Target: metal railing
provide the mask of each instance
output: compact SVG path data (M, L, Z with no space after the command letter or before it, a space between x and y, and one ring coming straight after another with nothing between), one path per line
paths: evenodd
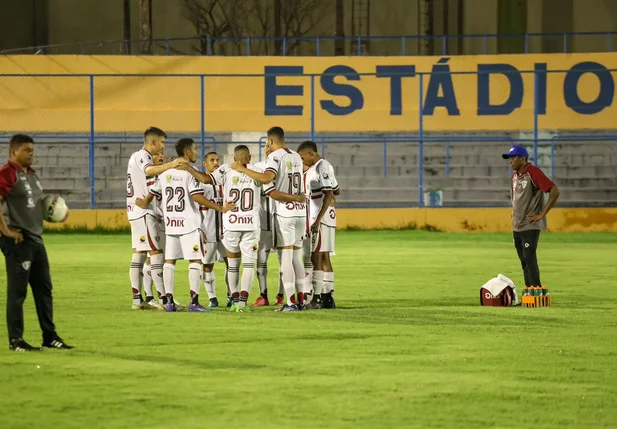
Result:
M193 137L198 145L201 153L242 142L253 144L261 160L265 129L280 124L289 131L289 141L294 145L304 139L314 140L327 157L332 146L344 145L379 146L379 152L372 152L371 167L381 168L375 176L386 177L399 176L400 162L393 167L404 146L411 159L404 165L412 168L418 194L409 197L409 205L424 206L424 193L432 186L427 179L427 170L438 165L431 162L435 147L440 147L439 168L445 168L443 177L450 178L452 151L466 145L491 147L498 155L492 158L505 178L509 168L506 163L500 163L499 153L515 143L529 146L531 160L542 160L542 166L554 177L558 166L559 146L569 142L606 142L611 144L617 141L612 114L599 123L596 116L609 114L600 110L611 108L615 88L610 96L597 97L603 104L600 109L591 102L580 100L558 101L577 111L574 117L591 126L585 129L573 127L570 112L552 111L556 103L548 103L540 88L546 88L546 74L559 73L572 76L572 70L548 71L516 71L521 75L530 75L534 91L526 96L529 102L521 126L496 106L486 117L479 116L477 105L455 106L459 112L451 115L442 97L447 97L443 82L433 92L430 81L441 73L418 72L404 92L408 94L414 89L413 99L400 105L401 112L395 114L393 101L351 123L342 121L348 113L338 111L330 112L323 100L323 74L303 74L291 77L306 81L303 111L295 117L282 112L267 113L263 98L253 97L251 90L268 91L264 82L270 75L239 74L231 75L194 74L176 75L0 75L0 90L6 90L0 109L0 142L6 143L11 133L22 132L32 134L39 143L67 143L83 149L78 155L54 154L58 167L87 169L88 206L92 208L104 206L97 198L101 191L100 181L122 178L123 173L110 176L100 170L101 166L115 167L119 171L126 167L127 152L140 146L142 130L152 125L168 129L170 142L180 137ZM462 85L460 98L471 99L480 92L473 89L471 95L463 91L466 83L480 80L482 72L447 72L457 88ZM577 70L579 79L583 72L596 75L601 82L617 70ZM373 73L359 73L363 78L363 85L384 83L383 77ZM278 104L275 97L274 108L290 107L285 99ZM612 168L617 164L617 150L607 165ZM464 125L450 125L461 117L468 117ZM488 118L495 128L477 125ZM253 131L248 138L241 136L248 128ZM579 88L578 80L570 80L569 84ZM372 91L382 98L384 91ZM295 96L299 94L285 93L280 96ZM396 130L403 119L404 128ZM435 100L442 101L435 110ZM595 98L585 94L586 101ZM509 123L503 128L499 121Z
M448 45L452 41L464 40L482 41L482 51L473 53L489 54L489 42L497 40L521 40L522 46L521 53L532 53L531 42L538 39L559 41L562 48L558 51L552 50L551 53L572 53L572 39L577 38L601 40L596 49L606 52L613 52L615 48L617 32L613 31L599 32L590 32L498 34L421 35L381 36L334 36L266 37L251 36L243 37L193 37L114 40L45 45L1 50L0 54L6 55L29 54L51 55L56 54L106 54L121 55L138 54L140 45L145 42L150 42L157 47L155 55L219 55L214 47L223 44L236 47L232 55L273 55L253 47L260 43L280 42L282 56L295 54L288 48L301 44L308 45L312 56L334 55L334 49L325 49L324 45L330 45L334 42L350 43L348 55L372 55L364 49L365 43L387 43L391 46L397 45L399 49L392 49L392 54L405 56L409 54L409 47L416 43L424 41L432 41L435 46L440 46L430 55L452 55ZM199 49L185 50L185 44L190 44ZM377 49L375 55L382 55ZM179 49L180 44L184 47Z

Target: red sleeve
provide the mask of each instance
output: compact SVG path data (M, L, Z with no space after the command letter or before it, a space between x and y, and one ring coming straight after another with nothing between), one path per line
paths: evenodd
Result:
M544 174L542 170L534 166L532 166L528 171L534 184L544 193L548 192L555 184Z
M0 196L6 198L10 192L17 180L17 175L15 169L11 167L7 164L0 169Z

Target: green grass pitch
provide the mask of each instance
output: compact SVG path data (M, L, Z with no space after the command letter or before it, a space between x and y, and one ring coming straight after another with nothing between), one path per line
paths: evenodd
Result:
M21 354L8 352L4 313L0 319L4 345L0 351L0 428L262 428L275 427L316 428L617 428L617 298L615 292L617 269L617 234L542 234L539 247L541 275L553 294L552 309L480 308L479 287L487 280L501 272L522 286L520 268L509 234L451 234L410 231L338 232L337 255L333 258L338 309L279 314L269 308L239 315L222 310L204 314L132 311L128 281L129 237L125 235L48 235L46 239L55 287L56 322L61 336L78 348L68 352L49 350L39 353ZM26 340L39 344L40 334L30 293L26 305ZM180 263L175 277L178 300L188 302L187 264ZM0 275L0 300L4 312L7 280L3 269ZM220 264L217 269L219 300L224 301L225 288ZM278 263L272 254L269 278L274 292ZM259 292L256 282L250 300Z

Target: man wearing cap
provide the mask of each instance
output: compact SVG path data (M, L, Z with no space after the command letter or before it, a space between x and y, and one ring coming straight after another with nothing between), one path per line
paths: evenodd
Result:
M513 146L508 153L502 155L503 159L508 159L513 171L511 182L512 214L512 222L514 242L523 270L526 286L542 286L536 254L540 231L547 229L546 215L555 204L560 194L558 187L538 168L529 163L527 150L521 146ZM550 191L548 203L544 206L544 195Z

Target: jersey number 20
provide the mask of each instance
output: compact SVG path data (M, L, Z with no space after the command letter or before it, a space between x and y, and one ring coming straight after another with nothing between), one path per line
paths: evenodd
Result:
M234 189L230 189L230 196L232 199L232 203L236 205L237 207L231 211L237 212L238 208L244 212L252 211L253 209L254 194L252 189L246 188L241 191L238 189L232 188ZM240 204L237 202L240 201Z

